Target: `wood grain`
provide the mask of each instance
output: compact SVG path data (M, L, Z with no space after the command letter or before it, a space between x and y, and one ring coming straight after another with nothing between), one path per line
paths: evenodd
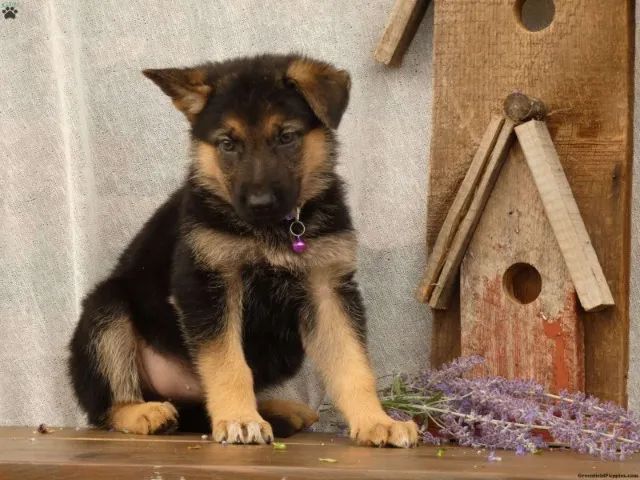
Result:
M576 292L554 234L520 146L515 143L487 202L463 261L461 271L461 322L463 355L482 355L486 360L485 366L476 370L474 375L497 375L509 378L533 379L545 386L547 390L556 393L564 389L575 391L584 389L584 361L582 324L579 319ZM536 269L541 278L540 290L529 290L538 286L533 270L529 269L514 278L505 273L515 264L526 264ZM536 299L523 305L517 298Z
M628 362L628 284L629 276L631 148L632 144L633 2L626 0L578 0L555 2L555 18L549 27L539 32L529 32L520 23L516 10L517 0L486 0L480 9L476 0L458 0L435 2L434 53L434 96L427 227L427 244L432 247L459 185L468 169L473 153L492 114L500 113L504 98L516 89L544 100L550 111L548 125L591 241L612 291L616 306L597 313L580 313L585 327L585 388L590 393L625 405ZM455 298L447 312L434 311L432 363L438 365L460 354L459 323Z
M446 309L450 303L455 284L458 277L459 268L488 198L500 173L503 164L508 154L515 136L513 132L515 124L511 119L503 119L501 128L479 182L473 193L471 202L456 232L448 252L439 276L429 300L429 305L435 309Z
M555 236L574 284L582 307L587 311L599 310L613 305L614 301L601 267L590 240L551 138L545 123L540 121L532 120L515 128L517 136Z
M377 61L386 65L396 66L400 64L401 60L417 29L426 11L429 0L395 0L386 25L374 53L374 57Z
M492 119L484 133L468 170L458 190L452 205L449 210L442 226L430 255L423 279L417 293L418 299L422 302L428 302L438 281L456 233L469 208L478 185L482 177L487 162L494 147L504 121L503 117L496 115Z
M349 439L325 434L303 433L286 440L287 450L279 451L268 445L242 446L224 446L201 440L199 436L138 436L116 433L66 430L44 435L34 435L31 428L0 428L0 480L69 479L167 480L222 479L234 478L287 480L310 479L452 479L480 478L503 479L575 479L578 473L599 473L620 474L637 472L640 467L640 457L636 456L624 462L602 462L591 457L560 451L538 455L517 456L512 452L499 452L503 462L487 462L487 451L479 455L475 449L447 447L443 456L437 457L438 447L420 447L412 450L371 448L354 446ZM322 463L318 458L334 458L336 463Z

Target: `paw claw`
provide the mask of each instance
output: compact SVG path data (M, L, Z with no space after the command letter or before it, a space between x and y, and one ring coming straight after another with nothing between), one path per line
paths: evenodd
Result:
M271 443L273 436L271 426L266 422L261 419L257 420L224 420L214 421L213 430L213 439L217 442L223 442L243 444L260 444Z

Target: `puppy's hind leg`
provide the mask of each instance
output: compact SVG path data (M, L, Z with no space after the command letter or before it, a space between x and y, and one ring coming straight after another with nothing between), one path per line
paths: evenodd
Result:
M266 399L258 401L258 411L263 418L271 424L276 437L288 437L301 430L308 427L314 423L319 419L317 412L313 410L305 404L290 400L270 399Z
M74 388L80 404L88 414L89 422L97 426L138 434L151 434L172 430L177 425L177 411L169 402L144 402L137 360L137 342L125 294L115 280L107 280L98 286L83 302L83 312L70 345L71 354L69 368Z
M134 402L130 403L120 403L113 406L110 411L109 416L110 426L116 430L127 433L144 434L151 434L170 433L177 428L177 419L178 413L175 407L169 402Z

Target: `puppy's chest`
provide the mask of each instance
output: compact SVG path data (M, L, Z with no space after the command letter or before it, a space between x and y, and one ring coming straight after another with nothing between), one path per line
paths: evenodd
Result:
M265 264L255 265L245 266L241 271L243 290L242 294L243 316L243 330L246 341L247 336L257 336L275 340L281 337L288 338L299 329L300 320L304 309L308 302L303 278L284 269L276 268Z
M274 267L267 264L253 264L244 267L241 272L243 288L243 344L245 356L249 365L253 370L257 388L270 384L294 374L300 366L304 356L300 331L301 322L305 321L305 312L309 308L304 278L285 269Z

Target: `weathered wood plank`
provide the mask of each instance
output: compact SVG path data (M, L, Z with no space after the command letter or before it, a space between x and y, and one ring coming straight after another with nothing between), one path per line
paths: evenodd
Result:
M446 309L450 302L455 282L459 275L459 268L465 253L490 194L515 137L513 132L515 124L511 119L503 119L501 128L477 187L472 193L472 200L455 234L439 276L429 300L429 305L435 309Z
M517 456L512 452L499 452L503 462L487 462L487 451L479 456L475 449L448 447L444 456L437 457L437 447L421 447L409 450L373 448L354 446L349 439L325 434L301 433L286 440L287 449L281 451L269 446L226 446L202 441L199 436L167 436L147 437L91 431L76 432L67 430L47 435L34 435L31 428L0 428L0 479L102 479L137 480L224 479L233 478L290 480L315 479L464 479L469 478L514 479L574 479L579 472L618 474L637 472L640 467L640 456L623 462L603 462L592 457L561 451L540 455ZM334 458L336 463L323 463L318 458ZM197 445L202 448L188 448Z
M417 293L418 299L422 302L428 302L435 287L445 262L456 233L461 222L464 218L470 205L487 163L497 139L504 121L503 117L495 115L492 119L484 133L470 166L462 182L451 207L448 212L430 255L423 279Z
M427 223L427 244L432 247L459 185L469 166L472 154L492 114L501 113L502 102L507 94L519 89L544 100L550 111L547 123L586 227L613 294L615 306L601 312L580 314L585 325L586 391L600 397L625 404L628 361L628 292L630 237L630 188L632 133L633 26L634 10L631 0L618 0L555 2L555 16L550 26L538 32L529 32L522 25L516 11L517 0L486 0L480 9L476 0L435 1L433 125ZM438 365L460 354L458 300L456 296L447 311L435 311L432 333L432 364Z
M516 133L550 223L563 255L582 306L587 311L599 310L614 304L613 298L599 262L590 240L551 138L545 123L540 121L532 120L516 127Z
M374 53L374 57L377 61L386 65L399 65L403 56L415 33L426 11L429 0L396 0L389 15L387 23Z

